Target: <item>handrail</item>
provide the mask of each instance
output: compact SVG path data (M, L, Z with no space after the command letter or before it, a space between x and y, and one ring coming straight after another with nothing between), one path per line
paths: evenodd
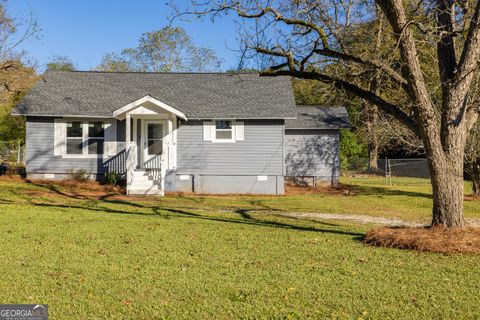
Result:
M144 170L147 170L151 173L149 174L153 179L159 183L159 187L164 188L164 179L166 172L169 154L169 146L167 143L167 148L163 151L166 152L166 159L162 159L161 155L154 157L143 165ZM134 171L136 167L137 163L137 144L131 141L129 146L127 146L126 162L127 184L127 194L130 189L133 182L134 175Z

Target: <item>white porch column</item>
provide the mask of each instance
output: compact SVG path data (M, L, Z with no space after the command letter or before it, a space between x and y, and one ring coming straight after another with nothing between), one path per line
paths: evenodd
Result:
M129 194L130 184L131 186L133 175L133 171L134 169L132 165L133 163L133 154L134 150L132 150L130 141L131 131L131 117L129 113L127 113L126 116L126 135L125 139L126 161L126 177L127 183L126 187L127 191L127 194Z
M128 152L128 150L130 146L131 128L131 116L128 112L126 115L126 148Z
M176 126L177 120L176 116L170 114L169 116L168 125L168 134L167 138L168 144L168 169L176 169L176 147L177 149L176 142Z

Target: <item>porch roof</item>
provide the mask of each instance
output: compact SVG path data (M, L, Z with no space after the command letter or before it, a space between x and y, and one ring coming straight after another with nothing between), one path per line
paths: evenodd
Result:
M46 72L42 78L17 106L11 114L18 115L43 116L72 116L113 117L116 110L146 96L151 96L181 113L189 119L233 118L242 119L287 119L296 117L294 100L290 77L262 77L253 73L236 74L216 73L129 73L79 71L75 72L56 72Z
M118 109L113 112L113 116L117 118L122 118L128 113L140 107L143 107L144 109L153 111L151 107L149 109L148 105L153 105L155 109L159 109L171 113L184 120L188 120L185 114L174 108L154 98L149 95L145 96L132 102ZM147 105L147 109L142 106Z

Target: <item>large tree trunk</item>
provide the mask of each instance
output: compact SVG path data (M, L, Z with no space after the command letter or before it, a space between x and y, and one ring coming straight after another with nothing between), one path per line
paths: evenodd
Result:
M441 157L444 159L436 159L429 156L429 160L431 175L431 179L433 195L433 213L432 226L438 225L446 227L462 227L465 225L464 212L464 203L463 205L464 193L463 164L463 159L450 158L446 157Z
M368 142L369 170L372 171L378 171L378 151L379 147L378 130L377 124L378 120L378 110L376 105L370 105L370 102L366 101L366 109L368 113L367 118ZM378 27L376 38L376 46L375 46L377 58L379 58L379 54L381 47L382 43L383 21L383 17L381 9L377 6L375 6L376 10ZM372 79L370 83L370 90L374 92L378 95L379 93L379 72L375 71Z
M378 171L378 141L373 137L371 138L375 141L371 141L368 145L369 167L369 171ZM373 134L376 135L376 133Z
M369 171L378 171L378 166L377 162L378 160L378 138L377 127L378 111L376 106L370 104L369 102L365 101L364 104L365 119L367 135L367 142L369 163L368 167Z

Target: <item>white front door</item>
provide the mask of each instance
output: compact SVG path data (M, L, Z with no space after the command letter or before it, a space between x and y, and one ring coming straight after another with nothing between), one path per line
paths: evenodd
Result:
M165 139L167 127L166 121L158 120L144 120L143 123L144 123L142 132L143 154L143 167L147 169L148 168L160 168L161 163L164 157L163 155L167 152L166 147Z

